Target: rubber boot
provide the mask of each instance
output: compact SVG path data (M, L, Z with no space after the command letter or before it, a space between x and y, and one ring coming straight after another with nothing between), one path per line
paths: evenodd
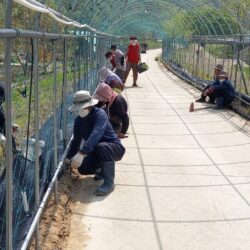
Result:
M107 195L113 191L114 190L114 186L115 168L115 162L113 161L110 161L106 162L102 162L101 165L102 169L102 173L104 181L102 185L96 190L95 194L98 196L103 196Z
M216 110L221 109L224 107L224 98L223 97L220 97L216 98L216 107L215 105L214 109L218 109Z
M103 180L102 169L100 168L98 169L97 169L94 177L94 181L98 181Z

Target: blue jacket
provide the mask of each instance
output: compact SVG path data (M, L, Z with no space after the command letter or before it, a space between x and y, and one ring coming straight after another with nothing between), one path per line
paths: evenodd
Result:
M213 87L212 86L220 85L220 80L216 78L212 84L209 86Z
M235 90L230 80L225 80L218 85L213 85L211 86L214 91L219 90L223 90L225 93L226 98L230 99L228 100L233 100L235 96Z
M121 144L120 139L116 135L110 123L106 112L102 109L94 107L91 111L86 117L82 118L78 116L76 118L74 124L73 138L70 144L69 150L67 156L68 159L70 159L80 150L82 153L87 154L93 152L96 145L101 142L105 142L116 143ZM83 144L82 148L80 148L81 143L83 138L85 141Z

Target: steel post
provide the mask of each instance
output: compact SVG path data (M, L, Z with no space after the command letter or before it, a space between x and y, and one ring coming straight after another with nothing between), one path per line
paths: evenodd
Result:
M12 205L13 197L12 191L13 189L13 185L12 174L13 170L12 139L12 121L11 114L12 116L11 101L12 97L11 88L12 77L11 68L11 60L12 42L10 38L5 39L5 75L6 81L5 92L6 118L5 122L6 134L6 192L6 250L13 250L13 244L12 233L13 235L12 221L13 203ZM11 0L6 1L5 22L5 28L11 28L12 22L12 13L13 1Z
M63 127L62 125L63 133L63 146L65 150L67 143L66 132L67 134L67 41L68 40L64 39L64 46L63 44L64 49L64 53L63 68L63 101L62 105L63 111Z
M38 40L36 37L34 40L33 54L34 68L33 66L34 84L34 117L35 137L35 205L36 209L38 209L40 200L40 194L39 181L40 183L39 170L40 166L39 161L39 109L39 81L38 70L39 72L38 65ZM39 221L38 221L36 226L35 241L35 246L36 250L39 250Z
M57 136L58 127L57 124L57 67L56 40L54 40L53 43L53 59L54 63L53 81L53 138L54 156L54 170L56 170L58 160L57 157L57 150L58 152L57 143L58 143ZM55 179L54 190L54 198L56 204L57 202L57 178Z

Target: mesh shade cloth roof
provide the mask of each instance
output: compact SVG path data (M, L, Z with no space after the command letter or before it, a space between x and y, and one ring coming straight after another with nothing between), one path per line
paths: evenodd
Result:
M232 17L235 16L235 20L241 21L236 18L235 14L232 8L227 8L227 6L231 7L239 2L240 4L244 3L246 7L250 7L250 1L248 0L235 1L231 0L177 0L126 0L122 1L110 0L56 0L50 0L50 2L54 1L58 4L65 6L62 11L62 7L58 9L68 16L82 23L86 23L100 30L113 34L135 34L146 32L154 33L156 36L161 37L168 33L166 23L178 14L187 13L190 17L189 23L184 24L182 28L183 29L187 30L196 25L199 29L205 31L209 36L209 33L220 35L231 33L231 34L235 33L228 24L228 16ZM216 11L211 11L206 15L202 15L201 10L206 9L209 7ZM250 14L243 20L249 25Z

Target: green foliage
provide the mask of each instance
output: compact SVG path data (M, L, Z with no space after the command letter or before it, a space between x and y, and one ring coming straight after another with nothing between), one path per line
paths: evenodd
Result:
M230 13L235 19L235 20L239 25L240 29L238 33L245 33L250 31L250 17L249 13L250 7L250 0L221 0L223 10L224 8L225 10L225 11Z
M5 6L5 1L0 1L0 28L3 28L4 26L4 22L5 14L4 16L5 10L4 12Z
M49 72L51 73L44 74L44 77L39 79L39 100L40 124L43 124L53 113L53 108L52 104L53 96L53 72ZM27 118L27 112L28 98L23 98L20 94L18 90L19 87L13 87L12 90L14 121L16 123L22 128L26 128ZM57 102L59 106L61 100L62 94L63 72L58 70L57 77ZM68 82L68 87L67 91L68 93L72 91L73 79L73 72L70 71L70 68L68 68L67 78ZM84 68L82 64L81 71L84 75ZM34 115L32 111L31 120L33 120ZM22 130L20 136L26 136L21 134L26 132ZM29 96L29 86L27 92L27 96ZM31 126L31 135L33 130L33 126Z
M223 12L219 9L212 7L207 6L205 7L203 6L195 10L190 11L190 10L181 12L176 15L166 23L166 29L170 36L182 36L189 37L193 35L224 35L228 34L237 33L238 30L238 26L234 18L231 17L228 12Z
M217 44L213 44L211 45L207 45L205 49L206 51L210 53L217 58L232 58L234 54L234 47L229 45L221 45Z
M246 80L250 80L250 66L245 66L247 67L243 67L243 70Z

